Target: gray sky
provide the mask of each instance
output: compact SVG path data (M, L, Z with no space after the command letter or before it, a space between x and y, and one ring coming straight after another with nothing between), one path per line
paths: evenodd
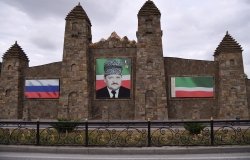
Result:
M0 0L0 53L1 57L16 41L23 49L30 59L30 66L40 65L62 60L65 20L66 15L80 2L91 20L92 26L92 30L93 42L96 42L103 38L107 39L114 30L121 37L126 36L131 40L136 40L137 20L137 13L146 0L50 0ZM250 60L249 56L250 52L250 0L153 0L161 12L161 22L163 33L163 44L164 56L203 60L213 60L213 55L214 51L224 36L227 30L239 43L244 49L243 54L245 70L246 74L250 77Z

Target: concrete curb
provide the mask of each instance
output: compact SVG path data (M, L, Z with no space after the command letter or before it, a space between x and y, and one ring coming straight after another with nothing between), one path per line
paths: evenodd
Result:
M199 146L179 147L174 146L158 147L146 147L138 148L132 147L124 148L120 147L115 148L93 147L78 147L72 146L74 147L66 146L34 146L14 145L0 145L0 152L21 152L42 153L56 153L77 154L134 154L132 155L139 154L167 154L165 155L172 154L199 154L212 153L216 154L221 153L250 153L250 146L215 146L203 147Z

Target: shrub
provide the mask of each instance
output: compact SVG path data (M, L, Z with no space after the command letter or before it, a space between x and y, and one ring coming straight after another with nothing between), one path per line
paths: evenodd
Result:
M191 123L186 123L184 124L184 128L188 131L189 131L190 134L196 135L201 133L201 131L207 126L205 126L200 123L199 123L189 122Z
M76 120L72 120L63 118L59 119L58 118L58 122L54 124L50 125L54 128L60 133L72 132L78 125Z

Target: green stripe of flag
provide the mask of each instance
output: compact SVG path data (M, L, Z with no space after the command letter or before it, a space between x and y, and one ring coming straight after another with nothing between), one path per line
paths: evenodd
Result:
M175 77L175 87L205 87L212 88L213 86L213 77L209 76L204 76L200 77Z
M123 64L122 68L123 66L122 74L125 75L130 75L131 73L131 59L129 58L113 58L121 62ZM104 75L104 63L109 59L105 58L99 58L97 59L96 60L96 75Z

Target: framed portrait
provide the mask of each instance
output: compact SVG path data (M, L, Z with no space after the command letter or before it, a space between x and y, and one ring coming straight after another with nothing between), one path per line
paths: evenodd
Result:
M130 91L131 89L131 59L129 58L97 58L96 61L96 84L95 82L96 99L129 99L131 95Z

